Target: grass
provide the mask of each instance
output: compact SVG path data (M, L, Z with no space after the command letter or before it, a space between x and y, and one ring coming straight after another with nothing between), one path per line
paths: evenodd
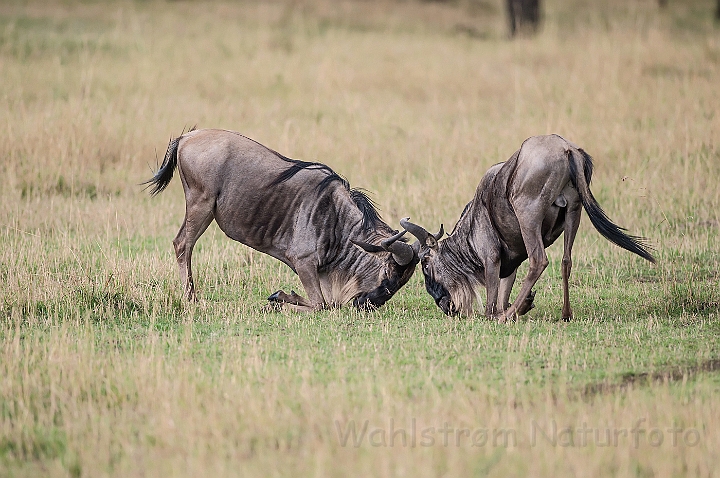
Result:
M506 40L502 2L118 2L6 2L0 5L1 108L0 185L0 476L401 475L663 476L717 475L718 462L719 258L720 98L720 34L712 22L713 1L671 2L661 11L655 2L547 1L544 28L537 37ZM264 313L265 297L279 288L300 290L299 281L286 266L229 240L213 225L200 240L194 260L200 304L183 302L171 244L184 212L179 180L154 199L137 186L150 176L170 137L193 125L235 129L291 157L324 162L371 192L391 225L406 215L433 230L442 222L450 229L488 166L508 158L529 135L557 132L581 145L596 158L593 192L612 219L653 241L659 264L652 266L607 243L583 220L575 247L571 290L575 321L561 323L560 245L549 248L550 266L537 285L536 309L518 322L503 326L478 318L445 318L426 293L419 273L383 308L370 314L344 309L303 315Z

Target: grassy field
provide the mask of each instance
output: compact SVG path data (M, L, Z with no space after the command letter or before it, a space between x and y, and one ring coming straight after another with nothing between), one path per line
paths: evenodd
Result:
M661 10L655 1L546 0L545 25L538 36L508 41L501 1L415 2L306 1L246 2L6 2L0 8L0 476L717 476L720 468L720 116L720 28L712 24L713 0L671 1ZM536 309L516 323L501 325L480 318L445 318L425 292L420 271L384 308L370 314L344 309L305 315L263 312L266 296L280 288L301 290L299 281L286 266L229 240L213 225L200 240L194 261L200 303L189 306L182 299L171 242L183 219L184 201L179 180L153 199L138 184L150 177L170 138L195 125L237 130L291 157L325 162L356 185L370 190L389 224L407 215L429 228L452 227L487 167L508 158L528 135L558 133L581 145L597 160L592 190L612 219L655 244L659 264L653 266L607 243L584 219L575 246L571 290L575 321L561 323L560 245L548 249L552 262L537 286Z

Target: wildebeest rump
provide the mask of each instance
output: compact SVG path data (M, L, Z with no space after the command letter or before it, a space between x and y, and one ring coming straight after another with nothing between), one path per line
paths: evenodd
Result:
M487 291L485 314L503 321L508 317L524 314L533 307L534 293L531 289L549 263L545 250L564 232L564 253L562 261L563 303L562 318L569 321L572 315L569 299L568 281L572 265L571 251L580 220L581 210L585 209L594 227L611 242L650 261L655 262L643 238L626 234L623 229L611 222L593 196L589 188L593 167L592 158L576 145L557 135L529 137L509 160L491 167L481 180L474 198L465 208L453 232L445 239L438 242L442 234L433 236L423 228L404 219L400 224L418 238L421 244L420 257L427 290L442 310L448 315L472 313L478 287L484 285ZM510 306L509 299L518 266L529 257L529 271L514 302Z
M361 190L350 188L348 182L324 164L290 159L236 132L213 129L191 131L171 140L161 167L149 182L152 195L159 193L168 185L177 166L186 198L185 219L173 243L186 296L190 300L196 300L191 265L194 244L214 219L228 237L282 261L297 273L308 297L277 291L267 300L299 310L316 310L328 306L337 306L352 302L358 308L380 307L410 279L418 261L417 251L400 239L405 231L398 233L383 222L373 204Z

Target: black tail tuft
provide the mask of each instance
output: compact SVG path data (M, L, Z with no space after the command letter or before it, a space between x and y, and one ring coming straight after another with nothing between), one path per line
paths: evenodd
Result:
M182 136L170 140L164 160L159 170L155 173L154 177L142 184L150 188L150 195L154 196L163 191L170 182L177 166L178 152L178 148L179 142Z
M600 234L613 243L624 249L634 253L643 258L653 263L657 262L649 251L652 249L647 243L645 238L638 236L631 235L626 233L626 229L618 226L611 221L596 201L591 193L587 204L583 197L583 206L587 213L593 225Z
M583 158L583 171L586 181L579 185L578 168L569 151L569 165L571 180L573 185L579 193L582 204L596 230L604 237L618 246L643 258L653 263L657 262L651 253L652 248L647 243L645 238L628 234L625 229L613 223L598 203L590 190L589 185L592 172L592 159L584 150L579 150Z

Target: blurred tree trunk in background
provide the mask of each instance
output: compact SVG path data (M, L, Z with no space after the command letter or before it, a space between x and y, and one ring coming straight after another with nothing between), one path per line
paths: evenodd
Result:
M510 26L510 35L514 37L517 33L526 31L535 32L539 29L541 12L540 11L540 0L506 0Z
M717 0L717 4L714 17L716 22L720 22L720 0ZM660 8L665 8L668 4L668 0L658 0L658 4Z

